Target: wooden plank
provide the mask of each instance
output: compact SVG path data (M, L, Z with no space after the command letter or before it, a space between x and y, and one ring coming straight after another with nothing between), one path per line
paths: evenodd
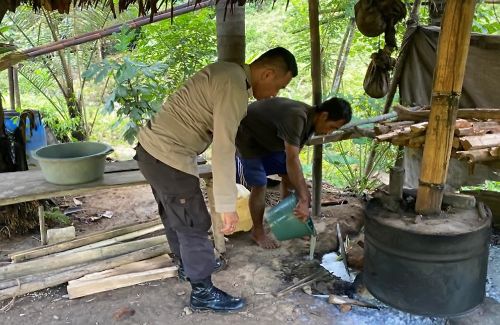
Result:
M478 149L495 147L500 146L500 134L488 134L480 136L469 136L460 138L460 142L465 150L474 150Z
M55 256L50 256L21 263L13 263L6 266L0 267L0 280L11 279L31 274L41 273L69 266L83 263L87 263L129 253L141 249L161 244L166 244L166 236L155 237L118 244L75 253L62 258Z
M163 244L143 249L108 259L61 270L59 269L50 273L45 274L41 277L28 276L17 279L13 281L13 286L0 290L0 301L47 288L56 286L81 277L87 274L101 271L116 267L125 264L157 256L162 254L169 253L168 245Z
M131 273L113 276L101 279L86 281L75 281L70 285L67 286L67 291L70 299L73 299L97 293L116 289L150 281L160 280L177 276L177 265L169 267L158 269L141 272Z
M159 218L148 222L116 228L110 230L93 233L89 235L80 237L73 240L40 248L29 249L12 253L8 255L14 262L18 262L59 252L83 246L92 243L122 235L132 232L162 224L161 220Z
M161 223L152 227L151 227L136 231L132 232L105 240L96 242L91 244L72 249L63 251L59 253L52 254L52 256L63 256L76 253L77 252L83 251L96 248L101 247L109 246L117 243L124 242L128 240L140 237L160 230L164 230L164 225Z
M161 268L172 266L173 264L172 260L168 254L164 254L152 258L126 264L110 269L104 271L92 273L86 275L78 279L69 281L68 284L70 285L76 282L80 282L100 279L123 274L137 272L146 271Z
M40 170L31 170L22 172L0 173L0 206L60 196L73 195L80 195L97 190L115 188L126 186L148 184L139 170L111 173L107 173L100 179L89 183L73 185L59 185L48 183L44 178ZM200 178L211 178L211 165L198 165Z
M117 172L130 171L139 170L138 164L137 161L132 159L132 160L121 161L107 162L105 164L105 173L113 173ZM197 161L198 165L203 165L207 163L206 159L200 156L197 156Z

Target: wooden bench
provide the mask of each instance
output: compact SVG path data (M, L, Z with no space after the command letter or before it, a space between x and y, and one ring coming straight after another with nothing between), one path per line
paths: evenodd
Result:
M147 182L139 170L136 160L125 161L106 163L104 175L101 179L89 183L74 185L58 185L47 182L44 178L40 170L32 170L19 172L3 173L0 174L0 206L13 204L61 196L86 194L96 190L115 188L146 184ZM225 244L224 237L220 230L222 226L222 220L220 214L216 213L214 205L212 175L211 166L207 164L198 164L199 177L205 180L209 200L209 204L212 218L212 228L216 250L221 254L225 253ZM43 205L39 210L40 229L42 245L46 244L46 232Z

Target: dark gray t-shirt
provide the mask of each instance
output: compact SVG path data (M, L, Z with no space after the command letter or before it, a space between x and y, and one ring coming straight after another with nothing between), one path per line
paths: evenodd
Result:
M236 144L240 155L245 158L254 158L275 152L284 150L284 141L298 147L302 147L311 135L313 131L313 121L314 111L311 106L304 103L286 98L276 97L271 99L259 100L249 105L246 117L241 122L237 133Z

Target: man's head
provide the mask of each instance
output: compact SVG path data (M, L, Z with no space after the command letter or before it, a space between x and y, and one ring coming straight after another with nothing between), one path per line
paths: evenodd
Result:
M251 74L251 84L254 97L258 100L276 96L280 90L286 87L293 77L295 77L298 73L297 63L293 54L284 48L280 47L277 47L266 52L250 64Z
M314 126L315 134L320 135L328 134L344 125L344 124L349 123L352 117L352 110L350 105L345 99L334 97L322 103L315 109Z

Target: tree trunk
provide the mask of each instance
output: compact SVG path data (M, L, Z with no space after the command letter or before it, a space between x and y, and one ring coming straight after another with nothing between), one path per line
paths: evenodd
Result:
M65 84L60 86L67 105L69 116L73 119L78 119L79 121L77 126L72 132L72 136L79 141L84 141L87 137L83 123L82 105L80 101L78 100L74 89L74 85L72 73L70 65L66 59L64 50L59 50L57 53L61 62ZM53 39L55 42L59 41L57 26L52 20L50 14L44 10L43 12L48 26L51 32Z
M245 7L235 4L231 5L228 1L219 1L216 7L216 19L217 41L217 46L218 60L221 61L233 62L241 64L245 63Z
M355 32L356 23L354 18L350 18L344 37L342 43L341 48L338 55L333 81L331 89L331 93L335 95L338 93L345 68Z

